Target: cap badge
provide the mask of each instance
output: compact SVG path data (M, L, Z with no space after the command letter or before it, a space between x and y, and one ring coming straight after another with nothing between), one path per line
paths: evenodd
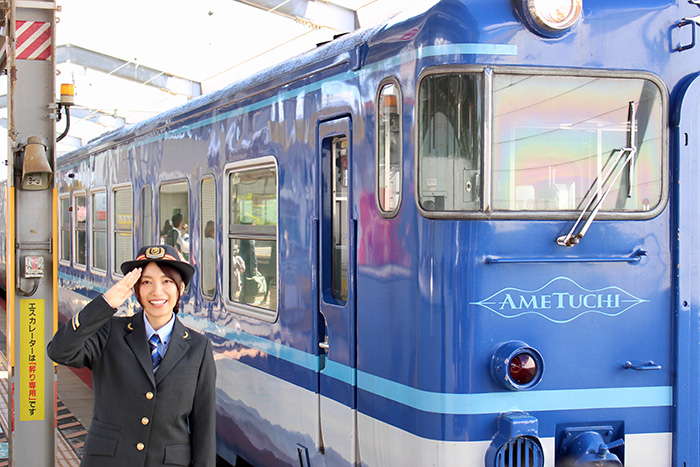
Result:
M160 259L164 257L166 253L164 248L162 247L151 247L146 251L145 255L147 259Z

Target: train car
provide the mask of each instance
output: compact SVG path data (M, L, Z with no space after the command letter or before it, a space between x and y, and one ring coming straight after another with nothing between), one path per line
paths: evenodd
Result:
M121 276L118 267L144 244L173 243L198 270L183 299L181 320L213 340L217 365L217 447L219 458L233 464L315 466L696 466L700 464L700 300L697 237L699 231L699 47L695 48L700 6L695 0L490 0L438 0L376 26L350 33L303 55L151 119L104 136L58 159L55 178L58 189L60 320L66 320Z

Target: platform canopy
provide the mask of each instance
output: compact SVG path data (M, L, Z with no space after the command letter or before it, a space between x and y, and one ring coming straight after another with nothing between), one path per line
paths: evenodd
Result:
M104 132L151 117L195 97L221 88L234 81L305 51L340 34L377 23L401 11L422 4L425 0L226 0L122 0L116 3L91 0L57 0L59 22L56 30L57 90L63 82L75 84L75 105L71 110L71 127L68 135L56 146L59 155L82 145ZM6 77L5 73L0 78L0 136L6 136ZM6 159L6 146L0 144L0 160ZM57 132L63 132L65 122L57 122Z

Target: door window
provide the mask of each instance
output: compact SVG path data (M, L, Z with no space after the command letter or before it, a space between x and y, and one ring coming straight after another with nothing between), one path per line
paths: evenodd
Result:
M343 302L347 300L348 255L348 141L346 136L337 136L329 140L329 147L331 156L332 188L331 204L332 248L331 260L332 264L331 275L331 287L332 295L335 299Z

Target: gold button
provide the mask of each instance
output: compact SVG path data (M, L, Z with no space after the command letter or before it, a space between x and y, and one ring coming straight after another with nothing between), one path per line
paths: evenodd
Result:
M145 446L143 443L138 443L136 446L137 450L141 451L144 450Z
M150 391L146 393L145 396L148 400L151 400L154 396L154 394Z
M149 419L147 417L143 417L141 421L142 425L147 425L149 423Z

